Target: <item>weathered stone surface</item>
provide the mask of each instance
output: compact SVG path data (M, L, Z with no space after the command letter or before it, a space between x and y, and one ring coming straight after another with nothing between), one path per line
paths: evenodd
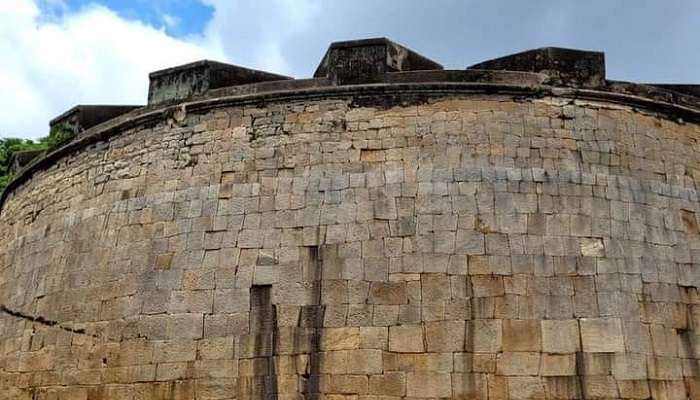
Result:
M267 72L254 70L238 66L207 60L204 60L153 72L149 76L150 81L148 99L148 105L154 105L188 99L194 96L201 96L209 90L230 86L247 84L268 81L287 80L292 78Z
M622 325L620 320L616 318L592 319L586 318L580 320L580 326L583 351L595 353L600 352L625 352L624 337L622 331Z
M693 119L662 118L641 105L607 104L607 93L588 90L568 98L566 87L543 97L513 96L518 84L510 81L507 92L479 93L459 89L462 75L449 73L450 85L417 83L417 76L435 80L439 73L403 72L384 74L382 82L412 82L409 96L383 84L341 89L324 78L306 84L307 91L254 95L272 82L239 90L219 88L205 104L198 99L117 118L112 128L92 127L71 152L58 152L50 165L38 164L4 195L0 230L0 397L24 399L197 399L314 398L372 400L433 398L490 399L682 399L698 397L698 238L699 130ZM491 82L509 75L491 71Z
M605 81L605 61L603 52L586 51L553 47L547 47L526 51L479 63L468 68L473 69L502 70L537 72L545 73L559 82L574 85L601 86Z
M574 320L546 320L541 322L542 334L542 350L547 353L561 353L559 354L574 353L580 351L580 339L578 321Z
M415 52L385 38L367 39L332 43L314 74L314 77L327 77L340 84L352 84L376 82L386 72L426 70L442 69L441 65Z
M400 352L417 353L425 351L423 329L422 325L407 325L403 326L393 326L389 327L389 350L393 352Z

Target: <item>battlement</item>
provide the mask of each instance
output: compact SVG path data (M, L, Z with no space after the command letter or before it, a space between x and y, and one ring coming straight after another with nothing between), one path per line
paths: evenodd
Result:
M372 84L444 83L449 84L498 84L578 88L621 93L700 108L700 85L686 84L634 84L606 80L605 57L604 52L551 47L529 50L477 63L462 70L444 70L442 65L417 52L385 38L332 42L311 79L297 79L282 75L209 60L203 60L153 72L150 76L147 107L151 109L183 102L214 97L250 95L284 91L295 91ZM51 121L51 126L61 122L80 131L132 110L137 106L77 106Z

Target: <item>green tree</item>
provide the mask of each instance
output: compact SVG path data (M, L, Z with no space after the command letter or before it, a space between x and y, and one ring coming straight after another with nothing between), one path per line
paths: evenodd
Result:
M4 138L0 137L0 192L2 192L12 179L10 172L10 164L13 154L24 151L35 150L41 150L52 151L62 146L70 141L75 137L75 133L70 129L62 125L56 125L51 128L48 136L41 138L36 142L30 139L12 138Z

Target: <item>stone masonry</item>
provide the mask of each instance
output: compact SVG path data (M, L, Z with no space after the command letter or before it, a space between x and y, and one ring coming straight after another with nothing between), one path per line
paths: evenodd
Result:
M0 399L73 400L122 399L330 399L334 400L455 399L700 399L700 236L697 185L700 180L700 125L667 110L561 92L514 94L512 87L484 92L465 85L439 91L427 84L375 84L352 93L331 82L326 90L297 90L261 100L262 95L234 95L201 108L167 107L154 114L131 113L115 124L89 129L85 140L36 168L3 198L0 232ZM536 71L523 76L544 80Z

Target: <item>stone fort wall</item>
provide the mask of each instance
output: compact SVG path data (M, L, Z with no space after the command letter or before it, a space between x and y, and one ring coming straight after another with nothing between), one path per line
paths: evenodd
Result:
M275 99L213 103L193 111L178 105L151 114L149 121L129 117L106 134L36 171L5 198L0 221L0 399L198 399L311 398L381 400L406 398L505 399L680 399L699 398L700 238L696 184L700 171L700 125L611 101L575 99L567 94L525 97L504 93L459 93L388 94L371 88L359 96L336 89Z

